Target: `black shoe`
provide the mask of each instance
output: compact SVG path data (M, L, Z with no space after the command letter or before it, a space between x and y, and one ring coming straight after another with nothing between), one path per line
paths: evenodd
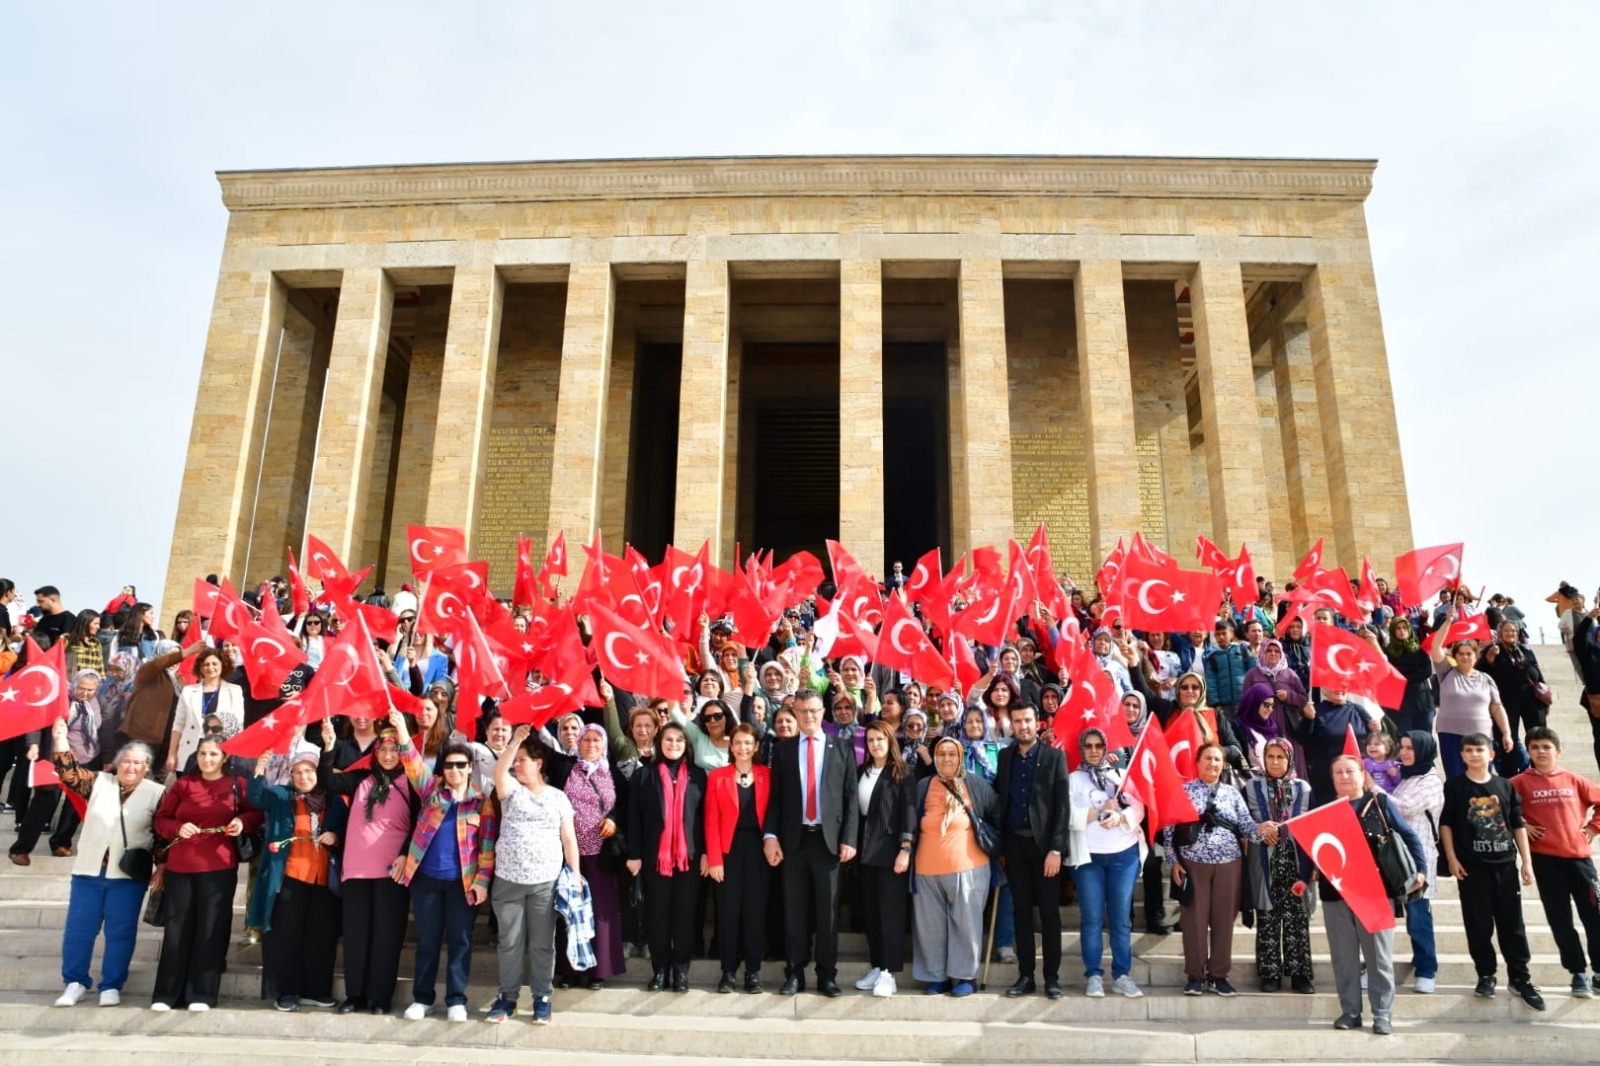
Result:
M1282 988L1281 980L1276 978L1261 979L1259 986L1262 993L1272 994L1280 992Z
M646 991L653 992L659 992L664 990L667 986L667 975L665 971L657 971L653 973L652 977L646 986Z
M672 978L672 991L676 993L686 993L689 989L688 976L686 967L674 967Z
M378 1005L374 1004L367 1007L367 1013L376 1016L383 1016L389 1014L389 1007L385 1005Z
M805 981L803 975L796 973L786 977L779 990L779 995L793 995L805 991Z
M1496 977L1492 975L1479 976L1473 993L1479 997L1493 999L1496 994Z
M725 972L722 975L717 986L717 993L732 993L736 991L737 986L734 974Z
M1314 994L1316 989L1311 979L1303 977L1296 977L1291 980L1291 985L1293 992L1301 994Z
M1005 991L1005 996L1009 998L1019 998L1034 993L1036 989L1035 979L1027 975L1022 975Z
M568 975L562 974L555 977L553 981L554 988L563 990L569 990L572 986L572 978Z
M1362 1020L1360 1014L1341 1014L1337 1020L1332 1024L1336 1030L1347 1031L1361 1028Z
M1153 923L1146 926L1146 933L1151 935L1166 936L1172 934L1173 928L1161 923Z
M1526 1005L1536 1011L1544 1012L1546 1005L1538 988L1529 980L1510 982L1509 988L1522 999Z
M277 999L276 1004L276 1009L281 1012L293 1012L297 1010L299 1005L299 1001L297 997L291 996L282 996Z
M588 980L586 986L590 991L598 991L605 989L605 982L603 978L595 977Z
M747 972L744 982L744 992L752 994L759 994L765 991L762 982L758 973L752 972Z
M1393 1029L1391 1020L1386 1017L1375 1018L1373 1025L1372 1030L1375 1035L1393 1035Z
M337 1008L337 1013L342 1015L346 1014L350 1014L366 1008L365 1002L359 997L350 997L340 1002Z
M1047 980L1044 987L1047 998L1051 1000L1061 1000L1064 996L1064 992L1058 981L1053 981Z
M825 978L819 976L817 984L817 989L820 994L828 998L838 998L842 993L841 988L833 978L829 977Z

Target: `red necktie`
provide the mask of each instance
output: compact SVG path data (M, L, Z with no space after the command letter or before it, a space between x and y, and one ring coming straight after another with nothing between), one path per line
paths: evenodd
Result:
M807 795L805 805L804 817L806 822L813 823L820 821L818 810L816 766L813 754L814 737L807 735L806 740L805 758L806 762L806 777Z

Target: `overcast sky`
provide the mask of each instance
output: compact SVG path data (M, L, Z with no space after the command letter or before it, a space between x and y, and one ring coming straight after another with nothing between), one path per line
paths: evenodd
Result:
M524 4L322 3L11 6L0 65L0 241L5 313L0 315L0 387L12 430L0 570L25 590L55 582L71 607L100 606L125 582L160 595L225 223L213 171L236 168L717 154L982 153L1357 157L1381 161L1367 206L1417 544L1465 540L1467 580L1514 596L1538 622L1554 618L1540 601L1563 578L1592 591L1600 578L1593 420L1600 389L1595 348L1595 264L1600 261L1600 4L1338 4L928 3Z

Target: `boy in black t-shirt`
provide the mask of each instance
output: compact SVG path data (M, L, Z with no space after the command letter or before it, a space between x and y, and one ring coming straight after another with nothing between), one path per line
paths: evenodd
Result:
M1439 838L1452 875L1456 878L1469 950L1478 975L1475 994L1489 999L1495 995L1497 963L1493 940L1496 935L1508 969L1509 987L1534 1009L1542 1012L1546 1006L1529 973L1530 951L1521 910L1521 885L1531 885L1534 879L1528 839L1517 794L1506 779L1491 774L1491 740L1480 732L1463 736L1460 751L1467 771L1445 781ZM1521 861L1519 885L1517 860Z

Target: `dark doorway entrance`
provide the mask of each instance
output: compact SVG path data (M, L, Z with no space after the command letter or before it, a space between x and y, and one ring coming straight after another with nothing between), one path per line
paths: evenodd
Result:
M736 526L745 551L771 548L777 561L805 548L826 559L824 540L839 536L839 349L837 344L747 344L743 347L739 391L739 485Z
M630 443L625 534L627 542L651 560L660 560L672 538L674 528L679 427L679 404L682 355L681 344L640 344L636 354ZM607 547L612 553L622 550L619 545ZM713 481L721 481L715 473L709 475Z
M944 567L952 566L950 531L949 402L946 348L943 344L897 344L884 346L884 525L886 564L901 560L908 575L921 555L935 546L941 547Z

